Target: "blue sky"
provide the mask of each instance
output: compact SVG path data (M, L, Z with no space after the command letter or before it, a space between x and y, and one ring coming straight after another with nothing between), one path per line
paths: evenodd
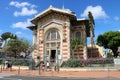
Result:
M18 36L26 39L32 42L32 38L33 34L30 30L25 27L33 24L30 23L30 21L33 17L34 18L35 15L46 9L51 5L54 7L58 8L62 8L63 4L64 6L64 8L69 9L74 12L76 13L77 18L87 18L87 15L88 11L91 11L93 14L95 21L95 40L99 34L103 34L103 33L111 30L116 31L120 30L120 9L119 11L120 5L120 0L0 0L0 35L5 32L11 32L18 35ZM89 41L88 42L89 44Z

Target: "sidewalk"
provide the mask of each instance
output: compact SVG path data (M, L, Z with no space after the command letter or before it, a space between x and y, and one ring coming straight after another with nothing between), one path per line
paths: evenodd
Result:
M44 72L40 72L40 76L49 76L64 77L72 77L87 78L108 78L106 77L113 78L120 78L120 71L116 70L102 71L93 70L91 71L62 71L56 72L52 71ZM14 74L19 75L17 74L22 75L37 76L39 76L39 70L21 70L20 72L17 70L13 69L12 71L6 70L2 71L2 73L9 74Z

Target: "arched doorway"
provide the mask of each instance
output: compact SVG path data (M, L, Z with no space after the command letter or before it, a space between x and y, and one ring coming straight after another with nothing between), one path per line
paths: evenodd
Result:
M62 43L60 42L61 41L61 38L60 38L60 32L57 29L51 29L47 31L46 35L45 35L45 54L44 54L44 59L46 59L52 62L55 62L56 58L57 55L56 54L58 52L58 55L62 55L60 54L60 44ZM59 48L56 50L57 46L59 46ZM57 52L56 51L57 51Z

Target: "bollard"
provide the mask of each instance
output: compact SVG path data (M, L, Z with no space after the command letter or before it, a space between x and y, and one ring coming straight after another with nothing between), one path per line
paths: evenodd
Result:
M1 73L2 71L2 66L1 64L0 71Z
M39 76L40 74L40 64L39 66Z
M19 64L18 75L20 74L20 66Z

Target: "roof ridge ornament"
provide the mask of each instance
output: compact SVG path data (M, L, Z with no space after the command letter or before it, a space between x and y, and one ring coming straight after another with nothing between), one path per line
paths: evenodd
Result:
M53 8L52 4L51 6L50 4L49 8Z
M64 2L62 7L63 11L65 9L64 4Z

